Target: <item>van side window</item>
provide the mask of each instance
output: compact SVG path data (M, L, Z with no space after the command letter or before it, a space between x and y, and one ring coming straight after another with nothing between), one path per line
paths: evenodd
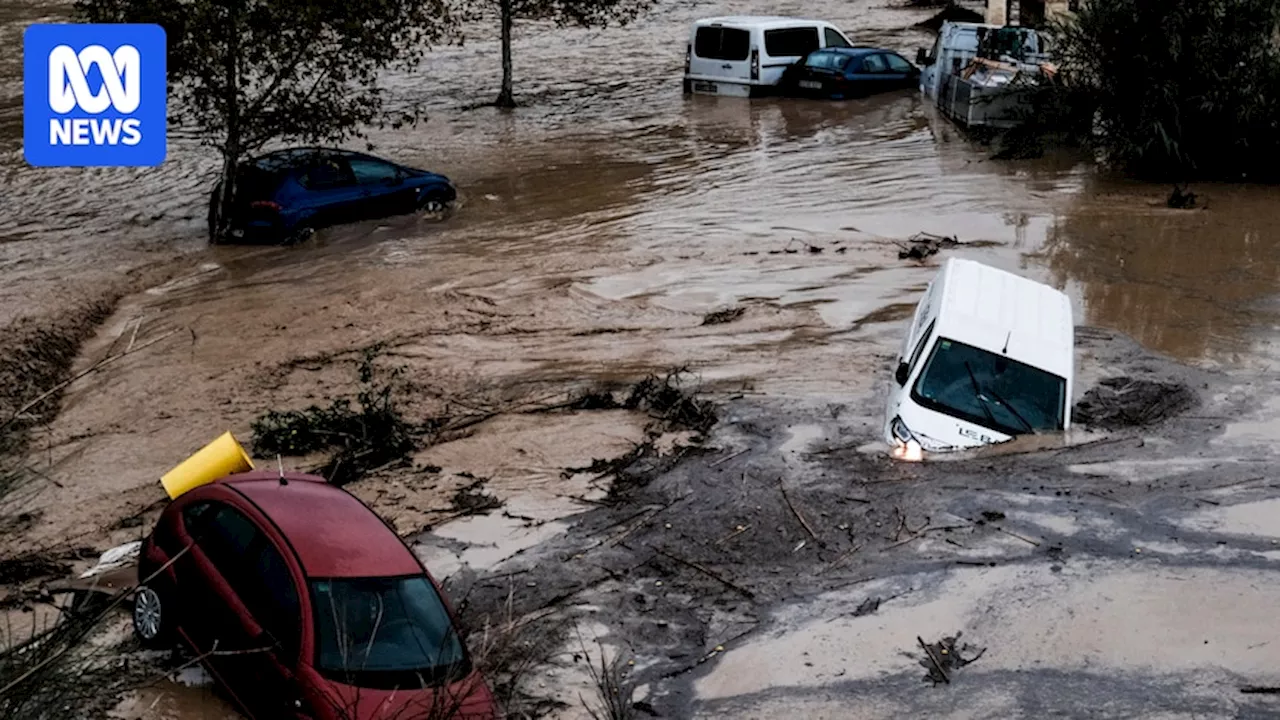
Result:
M695 35L694 54L700 58L729 61L744 61L748 58L750 49L750 31L737 28L728 28L709 26L698 28Z
M853 47L839 32L831 28L824 28L825 46L831 48Z
M818 27L800 27L769 30L764 32L766 54L772 57L780 57L803 56L819 48Z
M908 366L910 371L914 371L915 366L929 339L936 323L936 319L931 321L919 340L915 349L912 353Z

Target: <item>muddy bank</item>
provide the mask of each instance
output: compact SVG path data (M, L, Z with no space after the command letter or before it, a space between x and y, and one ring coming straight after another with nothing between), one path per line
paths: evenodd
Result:
M635 489L623 506L596 509L572 519L571 528L478 575L462 572L449 579L451 592L466 597L472 614L494 606L516 585L518 607L560 627L602 626L605 641L635 657L634 679L661 715L678 717L832 712L859 717L935 714L958 703L983 716L1069 711L1095 690L1108 718L1186 709L1250 717L1266 712L1268 701L1240 694L1239 684L1273 682L1275 650L1254 635L1280 590L1274 531L1255 524L1278 495L1267 481L1280 462L1273 450L1241 457L1242 446L1228 442L1207 450L1191 440L1224 435L1223 417L1243 417L1263 409L1231 375L1200 372L1148 355L1122 336L1090 330L1079 341L1092 360L1086 374L1176 378L1196 390L1200 411L1037 452L1002 451L948 462L896 465L878 447L878 399L866 394L839 405L790 404L756 397L730 401L710 442L720 450L692 458ZM985 654L937 691L925 692L917 634L933 640L959 633ZM575 672L571 658L549 658L549 673Z

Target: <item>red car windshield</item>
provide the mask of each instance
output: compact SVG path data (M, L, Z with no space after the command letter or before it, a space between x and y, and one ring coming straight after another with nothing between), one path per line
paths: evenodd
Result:
M341 683L370 688L403 689L438 685L467 675L471 670L467 655L441 599L432 584L423 576L315 580L310 584L317 629L316 668L326 677Z

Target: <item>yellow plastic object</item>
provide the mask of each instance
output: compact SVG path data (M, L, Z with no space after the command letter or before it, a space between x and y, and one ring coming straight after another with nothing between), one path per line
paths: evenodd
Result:
M160 480L171 500L192 489L229 475L253 470L253 464L248 455L232 434L228 431L164 475Z

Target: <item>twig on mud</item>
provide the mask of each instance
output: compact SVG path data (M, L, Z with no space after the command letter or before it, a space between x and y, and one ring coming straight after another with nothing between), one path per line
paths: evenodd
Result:
M181 331L181 329L175 329L132 349L105 358L95 363L88 368L63 381L56 384L19 408L6 420L0 424L0 431L6 428L29 411L53 395L80 379L89 375L114 361L147 348Z
M813 540L820 541L817 535L806 520L792 503L785 489L783 480L780 476L778 483L783 499L788 507Z
M1264 686L1245 686L1240 688L1240 692L1246 694L1267 694L1280 695L1280 687Z
M755 600L755 594L751 591L727 579L702 565L685 559L670 553L660 548L650 546L655 552L671 560L695 570L717 581L741 594L748 599Z
M139 317L134 326L134 329L129 342L124 352L127 353L133 349L140 328L143 321L143 317Z
M822 569L817 574L821 575L826 573L841 566L854 554L863 546L859 544L854 546L842 554Z
M732 532L714 543L717 546L722 545L732 539L750 530L753 526L749 524L744 526L740 526Z
M616 538L608 543L612 546L616 546L637 529L652 521L654 517L689 497L692 493L682 496L663 505L653 509L648 515L638 522L633 525Z
M1010 531L993 525L992 527L998 531L1036 547L1040 547L1041 543Z
M946 684L950 684L951 681L949 676L939 659L935 656L933 651L923 640L921 636L917 636L918 643L925 652L928 658L943 680Z
M726 457L720 459L710 464L709 467L714 468L718 467L748 452L750 448L744 448Z

